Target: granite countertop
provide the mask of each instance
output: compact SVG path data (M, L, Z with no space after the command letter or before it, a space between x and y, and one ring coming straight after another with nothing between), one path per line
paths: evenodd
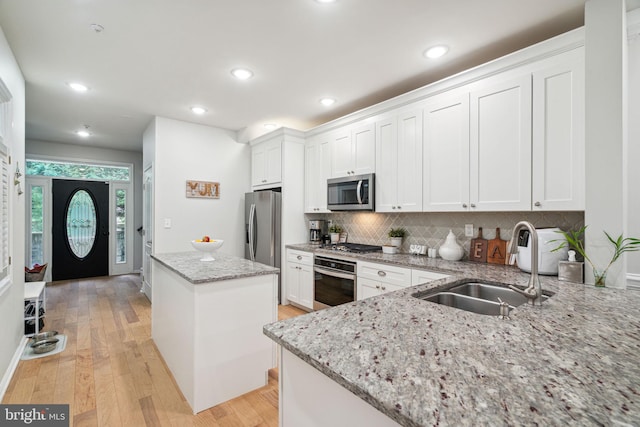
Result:
M202 254L201 252L191 251L193 252L165 253L152 255L152 258L176 273L183 278L194 284L198 284L254 276L272 274L278 274L280 270L267 265L230 255L221 253L214 253L215 261L200 261Z
M513 310L508 321L414 299L412 294L470 278L525 285L530 276L512 267L463 262L452 262L408 255L342 254L364 260L409 266L454 274L448 278L267 325L263 328L266 335L388 416L405 426L451 425L640 425L640 292L602 288L557 281L555 277L541 276L542 288L556 293L540 307L524 305ZM296 250L305 245L291 245ZM317 253L330 251L312 249Z

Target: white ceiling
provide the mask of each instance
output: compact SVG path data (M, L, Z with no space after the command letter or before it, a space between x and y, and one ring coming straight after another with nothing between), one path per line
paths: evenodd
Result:
M331 5L309 0L0 0L0 23L26 79L26 139L83 144L129 150L142 151L142 133L154 115L240 131L240 139L265 134L264 123L273 123L304 130L582 25L585 0L339 0ZM450 47L450 53L439 60L428 60L421 55L428 46L444 43ZM240 66L250 68L256 75L246 82L233 79L229 70ZM82 81L92 89L83 95L70 91L65 82ZM88 124L93 135L88 139L80 139L73 132ZM326 108L317 101L325 95L338 99L334 107ZM189 109L192 105L204 105L209 111L203 116L194 116ZM98 34L89 27L96 22L105 28Z

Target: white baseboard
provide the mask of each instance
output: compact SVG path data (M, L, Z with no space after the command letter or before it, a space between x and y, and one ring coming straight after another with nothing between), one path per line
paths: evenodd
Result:
M4 396L17 367L26 345L28 341L28 337L23 336L2 379L0 383L0 402L3 400Z
M640 290L640 274L636 274L628 273L626 277L627 277L627 288L629 289Z

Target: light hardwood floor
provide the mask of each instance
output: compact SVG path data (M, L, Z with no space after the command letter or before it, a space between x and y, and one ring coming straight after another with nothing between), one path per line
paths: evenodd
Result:
M44 404L63 403L70 404L71 426L235 426L278 426L278 390L277 373L271 372L268 385L205 411L194 416L167 368L151 338L151 304L140 290L140 281L137 275L120 276L55 282L47 285L47 309L44 330L56 330L67 335L66 349L62 353L32 360L20 362L2 402L6 404ZM302 310L289 306L280 306L278 318L282 319L304 314Z

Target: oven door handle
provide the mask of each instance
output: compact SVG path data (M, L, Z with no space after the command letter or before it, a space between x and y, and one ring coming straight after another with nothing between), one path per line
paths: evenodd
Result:
M355 280L356 276L352 274L336 272L336 271L329 270L318 267L314 267L314 271L318 273L325 274L329 276L345 279L350 280Z

